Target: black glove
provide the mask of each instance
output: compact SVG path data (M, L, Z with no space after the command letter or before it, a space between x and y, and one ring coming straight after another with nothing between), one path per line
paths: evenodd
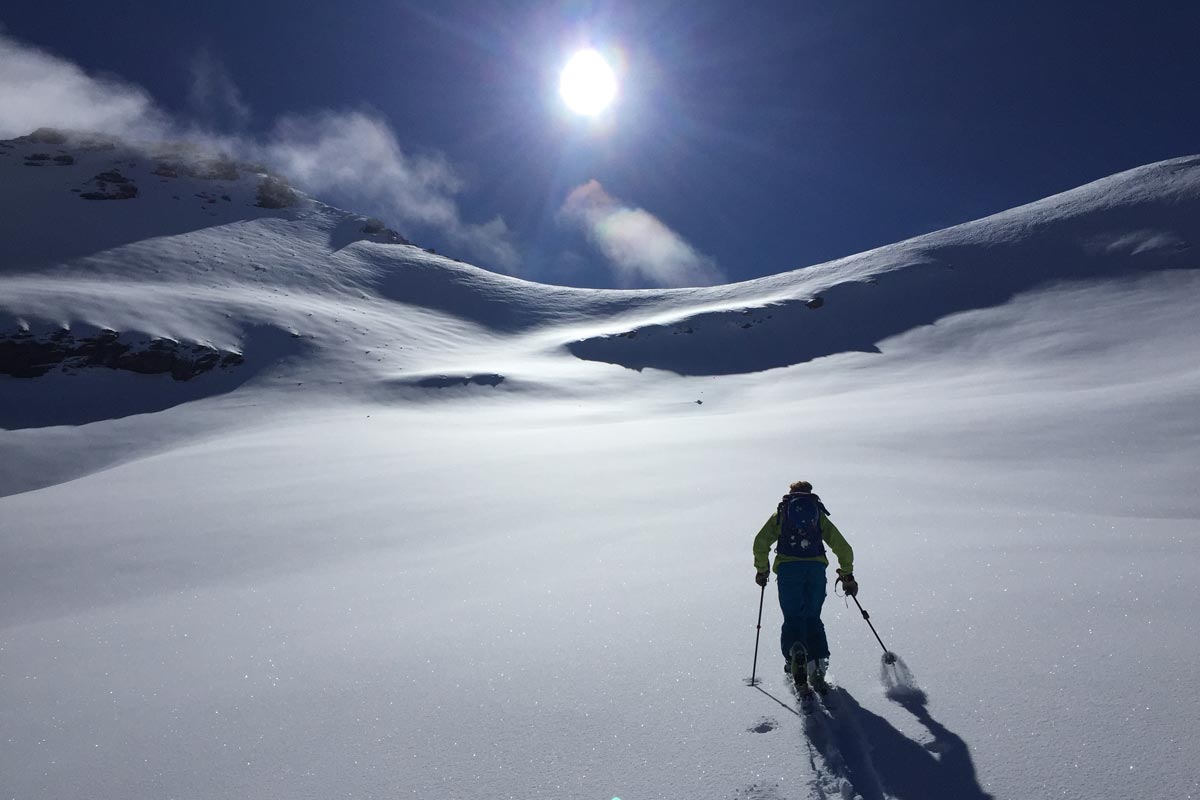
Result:
M762 587L767 586L769 579L769 572L757 572L755 578L756 584Z
M843 590L846 596L853 597L857 595L858 589L858 585L852 573L839 573L838 581L842 583Z

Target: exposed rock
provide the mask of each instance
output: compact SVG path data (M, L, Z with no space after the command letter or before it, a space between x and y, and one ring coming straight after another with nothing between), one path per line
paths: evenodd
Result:
M124 176L119 172L115 170L111 170L99 174L95 176L94 180L98 182L105 182L121 184L129 183L130 179Z
M28 141L36 143L54 144L57 145L66 143L67 139L66 134L59 130L47 127L43 127L37 129L26 137Z
M448 388L458 386L481 385L494 387L504 382L505 376L497 374L476 374L474 375L458 375L450 376L444 375L427 377L417 381L416 385L423 388Z
M205 180L235 181L239 179L241 170L251 171L257 165L239 164L225 156L219 156L214 158L182 159L163 158L157 162L152 174L167 178L177 178L181 176Z
M100 191L84 192L79 195L82 199L89 200L122 200L135 198L138 194L138 190L136 186L131 183L116 186L112 192L104 191Z
M37 341L25 333L0 340L0 374L6 374L16 377L36 377L44 374L54 366L61 362L62 358L58 356L58 346L51 342Z
M201 173L197 177L208 180L236 181L239 177L238 165L233 161L225 157L220 157L203 163Z
M291 207L297 204L301 196L280 177L271 175L267 175L262 179L257 188L257 206L270 209L275 209Z
M118 141L112 138L98 135L81 140L78 144L78 148L85 152L110 151L117 149Z
M97 174L91 181L97 186L96 190L84 192L79 195L83 200L123 200L132 199L138 196L138 190L136 186L130 179L114 169ZM115 184L112 188L109 184Z
M365 223L362 229L362 233L375 237L377 241L400 244L411 244L411 242L394 230L389 228L380 220L376 218L368 218Z
M825 302L824 298L818 295L805 302L805 305L810 309L817 309L822 307Z
M237 353L220 351L208 345L159 339L137 341L123 340L115 331L105 330L91 337L77 338L69 331L61 330L49 335L35 336L26 331L0 335L0 373L22 378L37 378L59 367L70 371L96 367L124 370L141 374L169 374L176 380L185 381L217 368L226 369L243 364L243 357Z

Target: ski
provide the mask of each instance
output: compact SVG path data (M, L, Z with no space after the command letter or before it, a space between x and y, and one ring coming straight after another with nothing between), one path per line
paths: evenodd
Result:
M798 706L804 715L811 714L816 706L816 693L807 683L801 684L796 684L790 673L787 681L791 689L793 694L797 698Z

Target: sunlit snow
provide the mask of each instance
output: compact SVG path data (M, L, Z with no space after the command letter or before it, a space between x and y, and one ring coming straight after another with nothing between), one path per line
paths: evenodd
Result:
M364 219L301 196L290 208L256 207L261 177L246 166L234 178L166 177L144 151L18 140L0 145L0 336L91 343L107 333L169 353L194 344L244 359L185 380L69 361L37 377L0 377L0 794L6 797L861 798L1196 797L1193 730L1200 708L1194 685L1200 567L1198 475L1200 158L1145 166L1016 210L856 256L745 283L696 289L614 292L549 287L501 276L398 242ZM830 708L799 718L780 670L774 585L768 586L757 691L748 687L758 605L750 542L791 480L810 479L855 549L861 602L898 663L889 668L857 608L831 595L825 604L836 690ZM132 199L81 200L97 174L115 168L139 189ZM25 166L34 153L72 156L73 164Z

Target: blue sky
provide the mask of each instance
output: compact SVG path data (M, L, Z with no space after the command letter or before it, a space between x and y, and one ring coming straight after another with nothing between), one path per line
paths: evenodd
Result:
M601 287L737 280L771 274L846 255L1012 207L1129 167L1200 150L1200 3L874 2L556 2L318 3L211 0L205 3L7 3L0 15L6 42L76 65L98 81L117 77L151 97L154 113L184 127L249 141L288 164L294 141L345 157L392 160L360 181L301 174L299 182L330 202L383 217L411 238L472 262L539 281ZM622 79L617 103L597 121L570 115L556 93L558 73L572 50L589 44L612 56ZM330 139L339 126L363 135Z

